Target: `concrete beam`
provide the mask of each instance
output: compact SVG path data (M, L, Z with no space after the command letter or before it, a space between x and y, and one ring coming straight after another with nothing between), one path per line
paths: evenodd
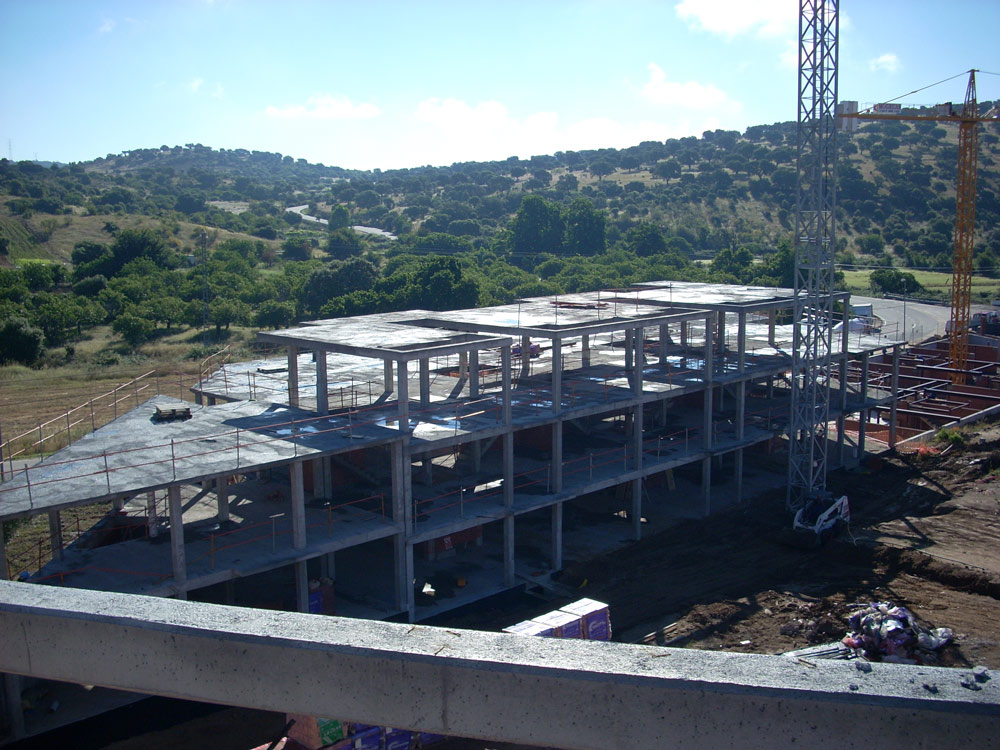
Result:
M852 663L583 641L546 639L253 609L0 581L0 670L11 673L272 711L293 712L514 743L569 748L618 747L735 747L774 750L814 746L869 747L874 736L880 749L923 747L988 747L1000 733L1000 679L991 679L974 692L961 686L966 670L875 663L867 674Z

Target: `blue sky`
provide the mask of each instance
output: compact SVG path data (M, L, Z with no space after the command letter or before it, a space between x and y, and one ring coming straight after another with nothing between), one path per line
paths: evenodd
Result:
M0 155L23 159L82 161L129 149L185 144L272 151L330 165L367 169L436 165L638 143L795 119L797 0L617 0L388 1L142 0L0 0ZM973 68L1000 73L1000 3L993 0L862 0L841 2L840 98L875 103ZM964 76L905 100L925 104L964 98ZM1000 99L1000 75L978 77L979 99Z

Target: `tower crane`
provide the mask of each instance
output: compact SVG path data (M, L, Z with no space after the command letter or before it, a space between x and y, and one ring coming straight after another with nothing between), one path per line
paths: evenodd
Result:
M956 189L956 213L951 298L951 329L949 335L949 357L952 368L952 380L957 384L964 381L964 371L967 367L971 301L978 150L978 127L980 123L1000 121L1000 108L995 107L983 116L978 114L975 77L976 68L970 72L964 103L960 112L955 112L950 104L940 105L934 114L904 114L900 112L871 111L879 106L858 112L843 112L838 116L866 120L895 120L955 123L959 125L959 147Z

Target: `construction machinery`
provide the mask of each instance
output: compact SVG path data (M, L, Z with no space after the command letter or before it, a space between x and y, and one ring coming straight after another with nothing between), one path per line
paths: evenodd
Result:
M995 107L983 115L979 115L976 95L975 68L970 72L963 107L957 112L950 103L936 106L932 113L903 113L898 105L892 108L882 103L858 112L842 112L837 116L865 120L894 120L954 123L959 124L959 146L956 188L956 213L951 293L951 319L949 327L949 354L952 370L952 380L957 384L964 382L968 358L973 257L978 150L978 128L980 123L1000 121L1000 108Z

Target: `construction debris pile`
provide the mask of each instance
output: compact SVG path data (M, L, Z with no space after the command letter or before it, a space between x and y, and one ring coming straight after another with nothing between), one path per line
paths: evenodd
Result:
M874 661L882 661L909 664L923 663L927 655L947 644L953 638L953 632L948 628L923 628L905 607L895 606L890 602L875 602L868 604L859 604L857 610L849 617L849 632L841 642L858 655Z

